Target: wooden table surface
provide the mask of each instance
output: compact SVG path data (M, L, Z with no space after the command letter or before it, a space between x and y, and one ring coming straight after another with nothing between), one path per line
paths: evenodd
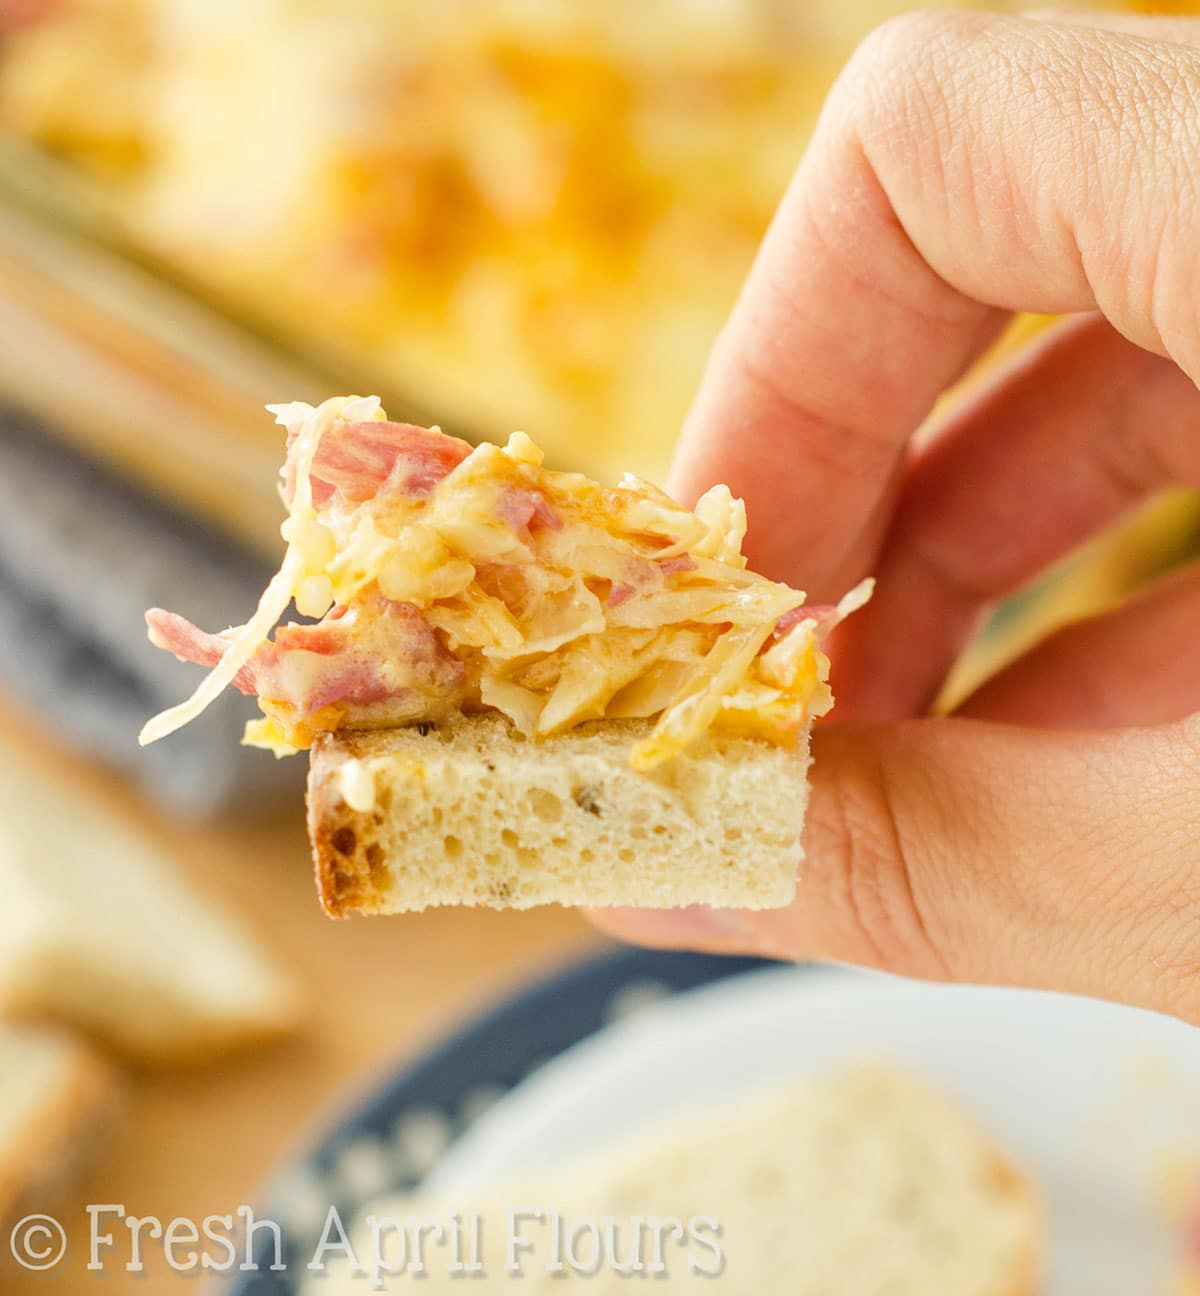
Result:
M0 1291L9 1296L42 1296L57 1292L111 1296L198 1290L197 1278L173 1273L151 1246L145 1274L128 1273L111 1257L102 1275L87 1273L88 1203L122 1204L129 1214L195 1218L233 1213L241 1203L251 1204L274 1164L345 1105L352 1094L521 984L602 948L604 943L576 913L551 907L522 913L453 909L387 918L334 922L325 917L316 900L299 806L296 813L277 825L235 830L174 830L171 838L183 867L208 891L242 914L307 989L310 1014L305 1031L292 1041L201 1068L129 1074L123 1110L100 1157L54 1210L68 1230L69 1256L51 1275L26 1274L0 1264Z

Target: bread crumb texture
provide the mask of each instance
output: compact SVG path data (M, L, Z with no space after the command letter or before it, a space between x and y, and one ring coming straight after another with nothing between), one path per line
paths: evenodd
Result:
M309 825L321 902L332 915L395 913L445 904L524 908L547 903L667 907L690 904L763 908L782 906L793 899L807 789L807 739L791 751L754 739L708 736L652 774L632 770L627 753L652 727L649 721L602 721L561 737L529 741L518 736L501 716L459 717L447 726L340 732L321 737L312 752L309 783Z

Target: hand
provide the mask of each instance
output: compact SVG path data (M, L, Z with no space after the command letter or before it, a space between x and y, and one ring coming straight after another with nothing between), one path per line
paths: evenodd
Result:
M868 39L842 75L711 362L679 448L672 487L684 498L721 479L748 500L751 563L826 600L872 571L879 579L875 601L842 629L833 647L839 722L817 733L812 797L797 902L780 911L601 911L593 916L613 933L642 942L848 961L920 977L1050 987L1127 1001L1200 1021L1200 716L1200 570L1186 571L1124 608L1057 634L986 685L953 718L920 719L985 608L1161 487L1200 480L1200 21L1100 17L1024 21L962 13L922 13L891 22ZM990 380L915 446L911 440L941 392L962 374L1015 310L1081 314Z

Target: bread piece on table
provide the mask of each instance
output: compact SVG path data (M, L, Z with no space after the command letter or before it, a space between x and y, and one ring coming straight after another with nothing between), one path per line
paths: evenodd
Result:
M313 747L309 781L309 827L321 900L331 915L397 913L445 903L520 908L547 903L665 907L696 903L762 909L785 905L794 895L807 790L807 736L791 751L757 740L708 735L653 773L638 773L629 764L629 750L653 726L651 721L601 721L546 740L525 741L498 715L459 718L443 728L412 727L324 734Z
M363 1207L379 1218L448 1220L453 1211L477 1210L481 1216L484 1278L469 1282L472 1289L513 1292L515 1296L558 1292L573 1275L547 1271L553 1257L550 1225L527 1220L520 1229L533 1248L521 1256L522 1278L506 1274L507 1209L557 1211L564 1222L613 1219L623 1262L635 1255L634 1219L718 1220L723 1267L715 1278L690 1272L688 1254L711 1265L717 1257L677 1239L662 1251L666 1274L622 1276L604 1262L578 1286L596 1296L617 1296L632 1289L716 1291L723 1296L1034 1296L1039 1284L1044 1220L1038 1194L998 1147L939 1092L902 1072L877 1064L853 1064L822 1076L693 1112L632 1133L591 1160L526 1171L513 1179L445 1197L421 1194ZM429 1296L461 1288L463 1276L448 1273L449 1249L428 1247L422 1257L430 1273L420 1284ZM349 1296L361 1282L340 1272L333 1284L314 1281L306 1292ZM385 1290L400 1292L413 1279L404 1274ZM652 1243L643 1236L642 1264L653 1259ZM359 1255L371 1254L365 1238L353 1235ZM589 1256L586 1234L577 1253Z
M162 843L121 814L98 793L4 742L0 746L0 1008L10 1016L49 1018L75 1025L135 1058L151 1061L179 1061L208 1056L291 1029L298 1016L298 996L293 984L243 929L201 895L178 871Z
M19 1026L0 1023L0 1233L25 1211L46 1211L94 1150L117 1105L119 1086L115 1073L95 1052L67 1033L53 1028Z

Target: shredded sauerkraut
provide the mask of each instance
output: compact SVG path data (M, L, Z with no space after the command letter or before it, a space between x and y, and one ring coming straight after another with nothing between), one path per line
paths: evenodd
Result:
M515 432L505 446L470 446L438 431L388 421L377 397L270 406L289 436L282 494L290 512L281 529L287 548L280 568L247 624L213 636L157 608L147 615L152 641L184 658L214 667L190 698L149 721L140 741L154 742L195 717L229 684L258 696L264 716L247 726L246 741L285 755L308 746L320 731L438 721L454 711L498 710L530 739L561 732L589 720L657 716L651 734L631 750L631 764L644 771L664 763L705 731L718 730L790 745L809 721L832 706L822 641L831 628L870 597L866 581L834 607L807 607L802 593L748 571L741 550L747 524L744 504L717 485L690 511L647 482L627 476L616 488L542 467L542 454L527 436ZM292 603L313 625L276 625Z

